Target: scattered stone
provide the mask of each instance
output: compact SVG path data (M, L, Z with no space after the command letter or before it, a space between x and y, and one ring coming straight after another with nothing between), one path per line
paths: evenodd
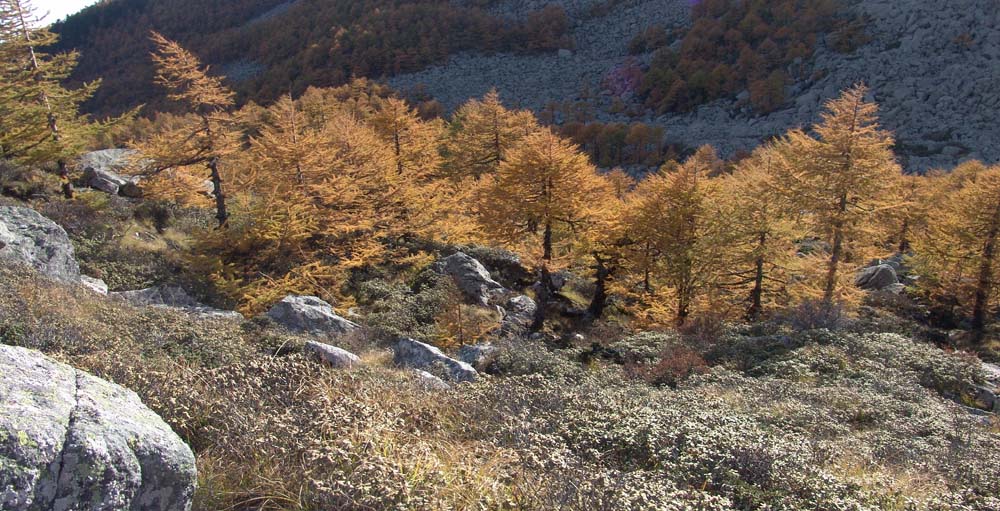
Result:
M434 375L424 370L414 370L413 372L416 374L419 384L428 390L436 390L440 391L447 390L451 388L446 382Z
M483 344L467 345L460 347L457 354L458 360L466 363L479 370L481 369L493 359L499 351L497 347L489 343L481 343Z
M130 165L137 151L126 149L107 149L84 154L80 159L79 166L83 171L83 178L86 185L113 195L119 194L129 197L141 197L141 188L137 186L138 178L132 177L124 177L119 173Z
M417 369L430 370L440 370L449 380L459 382L468 382L475 381L478 377L477 371L468 363L456 360L447 356L437 348L409 338L399 340L395 348L394 362L399 366Z
M243 319L243 315L237 312L212 308L199 302L192 297L182 288L175 286L156 286L144 289L109 293L109 295L137 307L150 306L178 309L182 311L207 317L227 319Z
M864 268L858 272L855 281L856 286L862 289L870 291L881 291L886 289L895 284L899 284L897 274L893 267L887 264L880 264Z
M356 355L341 348L323 343L312 341L306 341L304 348L304 352L318 358L323 362L328 364L336 368L350 368L361 363L361 359Z
M85 275L81 275L80 278L81 283L86 287L99 294L107 295L109 291L108 285L101 279L90 277Z
M347 334L358 330L360 326L336 314L331 304L315 296L304 296L288 295L269 310L266 315L280 325L291 331L321 335L331 335L338 336Z
M487 306L491 297L495 294L504 290L503 286L493 280L484 266L476 259L462 252L458 252L437 262L434 269L439 273L451 276L458 287L469 301L483 306Z
M146 407L134 392L57 362L34 350L0 345L0 504L0 508L11 511L59 510L97 511L102 510L163 511L186 511L190 508L196 482L195 459L190 449L160 417Z
M62 227L30 208L22 207L0 206L0 258L9 259L26 264L44 275L57 280L68 281L78 281L80 277L79 265L75 259L73 247L65 231Z

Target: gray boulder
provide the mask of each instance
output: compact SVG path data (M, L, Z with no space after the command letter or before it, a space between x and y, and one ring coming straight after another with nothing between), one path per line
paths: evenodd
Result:
M537 304L529 297L525 295L518 295L510 298L504 306L505 315L504 320L504 324L512 324L516 326L527 327L533 321L537 308Z
M434 375L426 371L420 370L414 370L418 380L418 383L427 390L436 390L441 391L450 389L449 385L441 379Z
M109 287L103 280L84 275L80 275L80 283L87 288L99 294L106 295L109 293Z
M489 343L481 343L483 344L467 345L460 347L457 354L458 360L466 363L477 369L481 369L493 359L499 351L497 347Z
M892 286L899 283L896 271L891 265L885 264L880 264L864 268L858 272L855 281L856 286L862 289L870 291L879 291L886 290Z
M141 196L141 189L137 186L138 178L132 177L124 177L120 173L131 164L137 151L126 149L107 149L88 153L81 156L78 166L83 170L83 178L86 185L113 195L118 194L130 197Z
M6 259L26 264L48 277L65 281L77 281L80 277L79 267L74 257L73 247L65 231L58 225L32 209L23 207L0 206L0 259Z
M314 296L302 296L288 295L269 310L266 314L272 320L289 330L317 335L344 335L358 330L360 326L336 314L330 304Z
M135 290L109 293L109 295L137 307L147 306L173 308L189 313L206 317L228 319L243 319L243 315L237 312L212 308L199 302L192 297L182 288L175 286L157 286L149 288Z
M491 297L495 294L504 291L503 286L492 279L486 268L476 259L462 252L458 252L439 261L435 266L435 270L439 273L451 276L454 280L459 289L468 300L483 306L487 306Z
M65 510L189 511L196 482L195 459L190 449L160 417L146 407L134 392L52 360L37 351L0 345L0 508L8 511Z
M468 382L475 381L478 377L477 371L468 363L456 360L447 356L437 348L412 339L403 339L397 342L395 349L394 362L399 366L425 370L433 372L438 371L449 380L459 382Z
M304 348L304 352L335 368L350 368L361 363L361 359L356 355L341 348L323 343L312 341L306 341Z

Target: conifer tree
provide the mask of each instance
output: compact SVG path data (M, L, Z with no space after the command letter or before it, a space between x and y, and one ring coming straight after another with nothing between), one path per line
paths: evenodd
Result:
M745 317L750 321L758 321L768 300L768 291L786 284L784 263L795 256L794 240L798 230L788 203L778 191L775 169L781 166L780 155L770 146L762 146L738 164L733 174L724 178L721 185L719 204L720 217L725 223L723 231L728 270L723 285L743 290L749 287Z
M0 157L33 164L56 162L65 197L72 198L73 192L69 177L67 161L81 152L87 143L104 127L79 114L79 105L91 97L99 86L99 82L88 83L77 89L67 89L62 84L76 66L78 55L74 53L48 55L39 50L57 43L57 36L41 25L29 0L0 0Z
M1000 294L1000 280L997 276L1000 263L1000 166L987 167L977 162L962 165L945 178L945 187L933 199L929 217L933 219L924 235L915 239L916 262L923 274L922 282L934 295L953 297L971 316L971 325L974 341L979 342L983 339L988 320Z
M892 134L879 127L876 104L865 100L868 89L861 84L843 92L839 98L828 101L820 123L813 127L815 137L797 129L789 132L779 146L786 164L782 166L781 185L789 198L795 201L797 209L806 212L816 234L822 236L830 245L821 295L825 302L830 303L835 300L843 273L841 267L844 263L861 261L866 255L863 245L876 237L871 232L878 214L897 205L893 196L893 189L900 172L891 148L894 142Z
M523 138L539 129L537 122L532 113L525 111L510 111L503 106L496 91L492 90L481 100L471 100L457 110L453 117L451 125L451 136L447 145L448 165L453 176L459 177L479 177L496 171L508 152L518 144Z
M168 90L168 99L184 104L195 116L190 122L158 134L136 146L146 160L144 173L157 176L167 170L187 175L197 168L207 168L215 204L217 222L220 228L226 227L229 217L223 186L222 164L225 158L233 154L238 148L232 128L234 118L230 111L234 104L234 93L224 86L221 78L208 75L208 68L202 66L198 58L175 42L153 31L151 38L158 49L152 56L156 69L156 82Z
M478 219L485 232L493 238L512 246L520 246L536 260L540 272L539 305L533 328L540 329L545 319L545 308L550 292L550 271L554 265L563 264L572 255L572 245L599 222L601 209L605 207L607 198L612 196L609 185L577 147L547 130L540 130L527 136L515 147L510 150L494 176L487 179L478 195Z

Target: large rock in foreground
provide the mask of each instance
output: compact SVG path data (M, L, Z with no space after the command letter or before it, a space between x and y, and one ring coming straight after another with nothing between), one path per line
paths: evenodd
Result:
M316 335L329 335L338 336L347 334L358 330L360 326L336 314L329 303L315 296L302 296L288 295L269 310L266 314L272 320L289 330L296 332L308 333Z
M190 508L196 482L195 459L189 447L153 412L146 407L134 392L52 360L37 351L0 344L0 508L6 511L75 510L186 511Z
M503 286L492 279L487 269L476 259L462 252L458 252L437 262L434 269L443 274L451 276L459 289L467 299L474 303L484 306L488 305L490 297L495 293L504 291Z
M10 259L30 266L48 277L64 281L77 281L80 277L80 270L74 255L73 247L64 229L31 208L2 206L0 210L0 258Z
M398 366L429 371L433 373L438 372L450 380L458 382L469 382L478 379L478 373L472 366L465 362L458 361L447 356L437 348L412 339L401 339L395 347L394 361Z

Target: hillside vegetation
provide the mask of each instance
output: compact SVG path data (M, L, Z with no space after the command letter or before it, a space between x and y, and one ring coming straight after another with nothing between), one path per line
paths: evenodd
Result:
M287 93L301 94L308 86L337 86L348 82L353 77L377 77L418 70L463 50L532 52L553 50L571 45L564 35L567 29L565 14L558 8L542 9L522 22L514 23L493 17L474 5L457 7L444 0L401 2L394 0L298 0L252 0L237 2L117 0L94 5L53 26L61 41L52 49L79 51L82 57L72 79L87 81L103 76L105 85L86 106L91 112L118 113L151 100L159 108L165 107L151 83L153 70L147 54L154 49L146 37L153 28L197 51L220 72L230 77L242 100L271 101Z
M825 102L818 122L786 131L738 158L722 158L712 146L678 152L651 126L578 122L554 130L530 110L511 108L495 90L446 112L433 101L409 101L384 85L347 73L367 49L382 48L361 60L383 73L410 50L476 44L422 36L450 23L482 23L495 44L515 44L524 51L563 45L556 9L493 26L501 2L475 3L444 14L444 2L259 3L193 27L227 26L235 39L289 20L351 19L323 48L286 48L320 60L335 88L306 75L291 91L267 85L266 73L249 90L271 100L249 103L156 19L128 15L153 50L141 94L156 90L167 111L97 122L80 111L100 85L66 86L78 55L48 53L57 36L33 22L26 0L0 0L0 344L34 349L70 365L64 445L81 416L80 370L130 389L165 422L159 430L195 458L198 481L163 499L197 511L376 509L459 510L779 510L994 511L1000 508L1000 306L1000 166L974 161L920 175L904 173L870 88L856 83ZM113 485L119 459L69 464L59 443L0 420L0 488L25 479L31 455L51 446L60 477ZM8 410L30 410L51 423L52 398L19 381L24 392L0 403ZM641 175L597 165L662 161L656 171ZM191 47L221 55L238 50L191 36ZM129 457L145 444L133 435L116 446ZM121 1L138 12L157 13L161 4ZM93 432L83 440L101 455L104 438ZM300 41L290 23L272 40ZM588 12L595 18L628 3L623 0ZM735 22L765 9L752 1ZM41 354L21 350L18 360L42 360ZM98 5L80 16L117 12ZM537 40L505 30L551 35ZM9 499L47 491L34 487Z

